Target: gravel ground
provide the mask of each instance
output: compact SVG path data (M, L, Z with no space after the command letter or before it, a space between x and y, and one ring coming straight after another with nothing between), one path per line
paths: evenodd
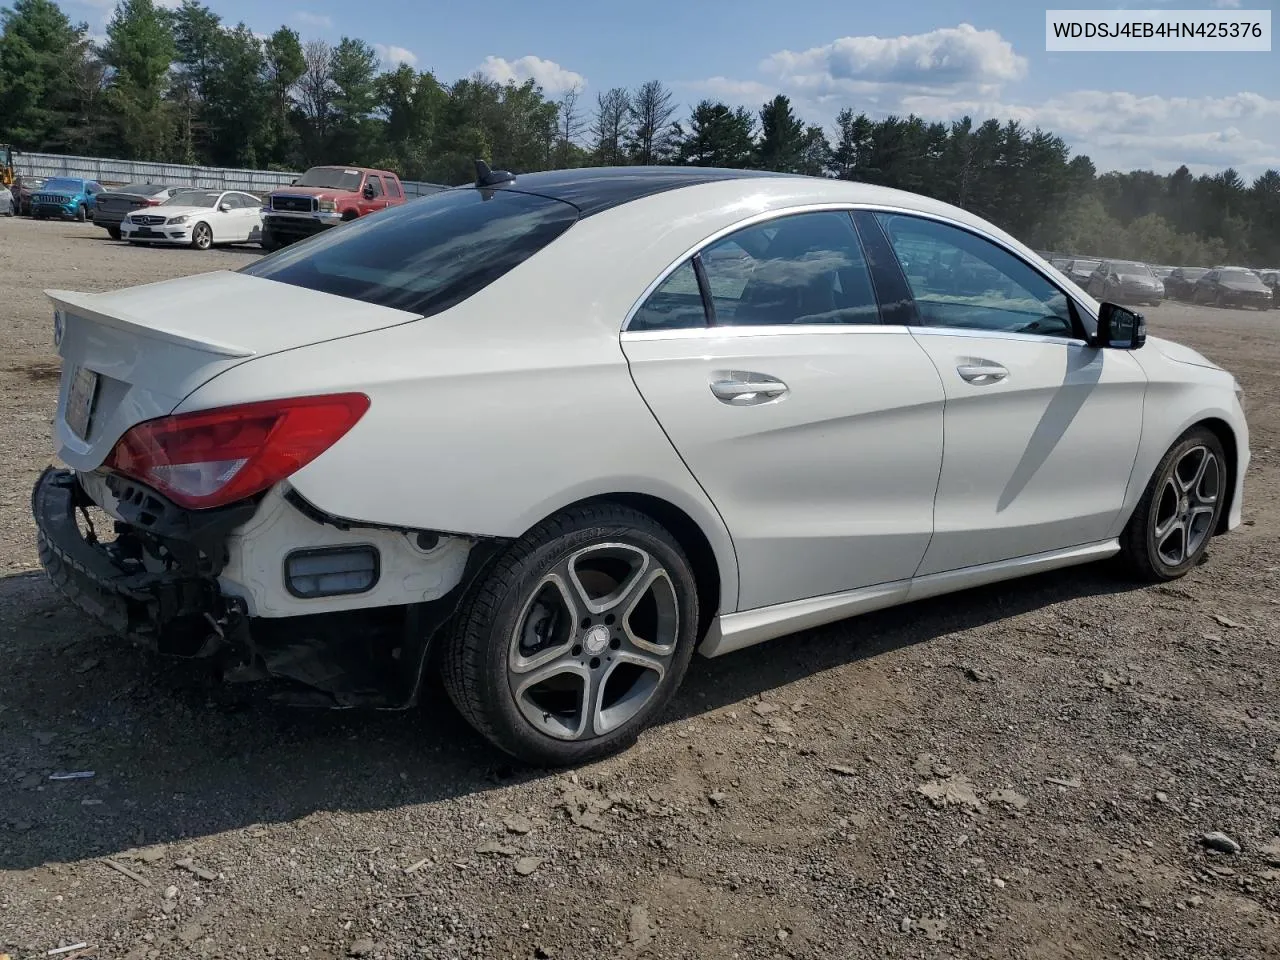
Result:
M0 350L0 950L20 959L85 942L84 957L727 957L1280 958L1280 588L1280 509L1277 505L1280 315L1168 305L1148 311L1152 331L1185 341L1236 372L1246 387L1254 441L1243 528L1214 543L1208 563L1175 585L1133 590L1099 567L1065 571L863 617L713 661L698 660L669 715L627 754L567 774L514 769L439 701L410 714L310 713L226 698L198 675L122 646L67 609L37 572L28 491L51 454L48 430L57 379L46 286L98 290L242 264L253 252L128 249L89 226L1 220ZM1224 831L1237 853L1206 848L1209 832ZM58 782L51 773L85 770L93 778Z

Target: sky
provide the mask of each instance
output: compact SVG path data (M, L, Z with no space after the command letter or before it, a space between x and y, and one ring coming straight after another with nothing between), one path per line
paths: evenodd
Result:
M336 0L205 0L228 24L243 21L262 34L288 24L306 40L359 37L375 45L387 65L404 61L447 82L479 71L501 81L535 79L552 99L577 86L588 109L606 89L661 79L675 95L680 119L703 97L755 109L778 93L788 94L802 119L829 127L845 105L875 117L913 112L929 120L999 117L1061 134L1075 153L1087 153L1099 169L1171 171L1184 162L1195 174L1235 167L1246 179L1280 165L1280 39L1269 53L1046 53L1045 7L1020 0L908 0L808 0L801 4L770 0L649 0L642 4L576 0L489 0L479 3L385 0L372 6ZM1083 7L1169 10L1223 8L1224 15L1245 16L1248 9L1273 9L1257 0L1136 0L1122 3L1093 1ZM62 0L69 15L101 34L115 0Z

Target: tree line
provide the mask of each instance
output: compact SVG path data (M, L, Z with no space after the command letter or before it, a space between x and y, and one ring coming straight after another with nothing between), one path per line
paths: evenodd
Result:
M394 168L402 177L453 184L468 181L477 156L516 173L597 164L679 164L766 169L853 180L906 189L962 206L998 224L1037 248L1178 264L1250 263L1256 266L1280 266L1280 173L1270 169L1249 184L1234 169L1196 177L1184 166L1167 176L1144 171L1098 174L1088 156L1073 156L1061 136L997 119L930 122L913 115L875 119L846 107L830 130L802 120L783 94L753 110L704 99L683 117L671 91L658 81L602 91L589 104L576 88L552 100L533 82L501 84L478 73L450 84L404 63L385 70L377 50L364 40L308 41L285 25L263 38L242 23L232 26L196 0L166 10L150 0L120 0L101 43L92 41L86 24L72 22L52 0L18 0L0 13L0 139L24 149L218 166L293 170L322 162Z

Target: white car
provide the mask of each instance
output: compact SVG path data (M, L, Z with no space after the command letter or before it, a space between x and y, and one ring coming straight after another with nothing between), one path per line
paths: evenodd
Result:
M569 764L620 749L663 710L698 651L711 657L881 607L1120 554L1140 579L1177 579L1201 560L1211 537L1239 525L1250 440L1235 378L1189 348L1146 335L1141 315L1093 299L1021 243L967 212L927 198L863 184L739 171L669 168L581 169L513 177L481 168L476 187L457 187L346 225L242 267L101 294L49 291L64 374L54 429L57 454L71 469L49 469L32 493L42 564L71 599L116 630L178 655L228 657L233 678L291 678L331 705L409 706L436 669L461 712L493 743L530 763ZM97 533L76 525L83 508Z
M262 201L251 194L239 191L223 191L200 189L187 189L175 192L169 199L158 205L126 215L120 225L121 238L131 242L191 246L199 250L207 250L216 244L256 242L262 237Z

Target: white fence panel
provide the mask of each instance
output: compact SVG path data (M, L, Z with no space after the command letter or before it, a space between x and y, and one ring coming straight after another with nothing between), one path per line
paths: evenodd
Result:
M288 185L301 174L290 172L232 169L64 155L22 152L15 158L19 174L48 177L55 176L79 177L96 180L105 184L120 184L132 182L151 182L208 188L265 191Z
M50 177L61 176L91 179L107 185L137 182L150 182L178 186L191 186L214 189L235 189L262 194L287 185L302 174L291 172L234 169L26 152L22 152L15 157L19 175ZM426 182L403 181L407 198L415 198L449 188L444 185Z

